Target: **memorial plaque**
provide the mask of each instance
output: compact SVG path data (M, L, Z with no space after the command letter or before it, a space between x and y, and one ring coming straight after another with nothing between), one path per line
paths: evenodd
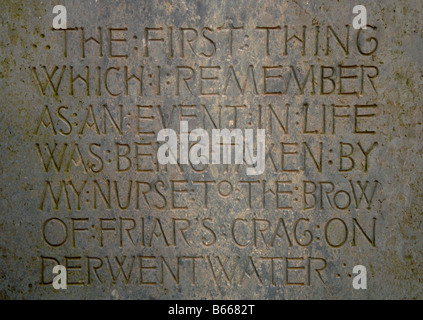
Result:
M5 299L359 299L423 299L422 168L423 1L271 1L123 1L2 1L0 43L1 132L0 231L0 298Z

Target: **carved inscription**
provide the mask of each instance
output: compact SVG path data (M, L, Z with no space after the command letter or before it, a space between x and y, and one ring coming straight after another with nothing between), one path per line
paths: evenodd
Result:
M379 195L384 186L376 174L380 155L379 124L384 106L378 101L380 64L371 59L382 43L376 25L357 30L346 24L275 25L257 24L252 28L240 23L226 22L222 25L140 25L135 29L123 25L75 26L46 32L45 37L56 54L47 64L29 65L27 74L34 89L45 102L32 108L31 150L39 159L32 169L43 174L36 195L41 223L38 230L44 244L39 253L40 286L52 284L51 268L57 263L67 267L69 286L103 286L117 283L128 286L157 287L209 284L215 286L246 286L295 287L326 286L331 275L328 266L347 274L345 261L334 259L326 253L365 249L377 250L381 218L375 213L381 202ZM157 155L161 143L157 141L157 133L164 128L179 132L181 121L188 121L190 128L199 128L210 132L214 129L264 129L266 133L265 172L257 176L245 176L244 164L160 164ZM188 148L192 148L197 142L190 142Z

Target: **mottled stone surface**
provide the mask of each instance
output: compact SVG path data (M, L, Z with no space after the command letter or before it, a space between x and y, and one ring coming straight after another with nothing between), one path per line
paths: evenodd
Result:
M359 32L352 27L354 1L106 1L84 1L61 1L67 10L67 31L52 31L54 1L1 1L0 49L1 131L0 174L0 297L6 299L80 298L84 299L332 299L423 298L422 171L422 128L423 4L420 0L366 1L368 28ZM244 165L164 166L157 164L155 135L164 127L177 129L180 120L189 120L189 128L262 128L266 130L266 170L261 176L246 176ZM52 286L54 260L68 268L68 289L56 291ZM367 270L367 290L353 289L353 266L362 264ZM56 162L47 162L51 151Z

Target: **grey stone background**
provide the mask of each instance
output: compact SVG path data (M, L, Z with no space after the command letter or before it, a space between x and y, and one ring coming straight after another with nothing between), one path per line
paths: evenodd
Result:
M340 63L378 65L377 94L356 97L359 103L375 102L379 105L374 125L377 132L375 136L353 137L353 141L378 141L367 173L353 172L346 176L329 171L318 177L309 174L307 178L344 183L350 179L356 180L377 179L381 184L371 210L349 210L335 213L330 211L310 211L293 214L299 217L307 217L316 224L338 216L347 221L357 216L367 227L373 216L377 218L376 247L371 247L362 237L358 246L351 246L351 233L346 244L337 250L316 242L307 247L282 248L276 254L283 256L319 256L327 258L328 266L324 274L325 286L314 278L312 286L269 286L269 276L262 265L263 285L251 279L240 285L215 285L210 273L198 271L198 284L194 286L184 277L177 286L171 279L161 286L138 286L138 276L126 286L121 277L115 285L110 282L79 286L69 286L67 290L57 291L50 285L40 286L40 256L61 257L65 256L162 255L173 258L177 255L208 254L251 256L276 255L271 249L249 247L241 250L220 236L217 244L209 249L202 246L158 248L123 248L107 246L100 248L94 241L71 248L69 238L65 246L57 248L48 247L42 239L42 223L51 217L82 217L150 216L148 209L121 213L117 210L87 210L80 212L63 209L39 211L40 195L46 179L83 181L84 173L44 173L34 143L72 142L73 137L34 136L34 132L43 107L47 104L55 108L63 104L77 111L89 104L97 105L108 103L112 106L121 103L129 105L141 102L134 96L111 99L105 95L87 98L79 86L77 95L70 97L66 92L56 97L49 91L42 97L31 72L33 66L73 65L82 73L81 65L103 66L151 64L178 64L156 50L151 60L143 59L140 41L145 26L188 26L200 30L204 25L214 29L230 21L235 25L242 25L252 33L256 25L291 25L299 31L302 25L332 25L338 28L351 23L354 1L157 1L2 1L0 14L0 130L1 134L0 171L0 298L5 299L60 299L67 298L90 299L391 299L423 299L422 170L422 130L423 2L419 0L375 1L361 1L368 11L368 24L377 26L378 50L369 57L361 57L351 47L351 54L347 59L338 48L331 56L319 56L292 54L288 58L278 55L268 58L263 56L262 44L249 43L248 55L236 50L239 57L229 61L215 57L213 61L224 67L229 65L240 66L247 63L276 65L296 64L307 67L307 63L336 65ZM96 26L101 26L105 36L107 27L129 27L128 35L138 34L139 51L131 53L128 60L115 62L110 59L93 57L94 50L83 60L76 54L63 59L60 37L51 31L52 7L60 2L68 8L68 27L82 26L94 36ZM229 222L238 217L254 218L255 210L245 211L237 204L220 202L213 197L211 209L206 212L194 207L186 212L174 213L176 217L198 218L211 217L227 227ZM352 267L358 263L368 267L368 290L352 289ZM312 98L321 103L356 103L355 98L334 96L306 96L290 97L292 105ZM201 104L199 97L186 98L161 97L148 102L156 104L189 103ZM225 102L219 96L215 103L244 103L251 105L259 103L258 97L230 98ZM117 138L113 135L98 137L88 135L80 143L95 140L111 146ZM351 136L346 130L335 136L315 137L334 144ZM281 213L261 211L257 216L275 220ZM224 179L224 173L211 170L204 178ZM112 179L116 172L108 166L101 176ZM301 173L291 177L296 184L305 178ZM189 65L201 65L203 60L194 57ZM168 210L153 216L171 217L172 213ZM233 181L240 180L234 172L225 178ZM294 218L285 215L291 229ZM169 178L166 173L161 172L158 177ZM130 179L129 174L115 179ZM351 27L352 38L357 35ZM91 174L88 179L100 178Z

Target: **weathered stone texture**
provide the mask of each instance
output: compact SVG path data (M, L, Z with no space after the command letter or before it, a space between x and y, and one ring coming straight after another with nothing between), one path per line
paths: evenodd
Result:
M61 1L67 7L67 32L52 29L54 1L1 1L0 50L0 148L0 297L4 299L74 298L87 299L358 299L423 298L422 169L423 1L367 1L368 28L360 33L352 27L353 1L338 1L112 1ZM261 176L246 176L244 165L164 166L157 164L155 134L164 127L177 128L180 120L189 120L190 128L266 128L266 170ZM56 290L48 283L53 279L51 257L69 268L68 289ZM367 267L367 290L355 290L352 285L354 265ZM49 153L54 154L55 162L48 163Z

